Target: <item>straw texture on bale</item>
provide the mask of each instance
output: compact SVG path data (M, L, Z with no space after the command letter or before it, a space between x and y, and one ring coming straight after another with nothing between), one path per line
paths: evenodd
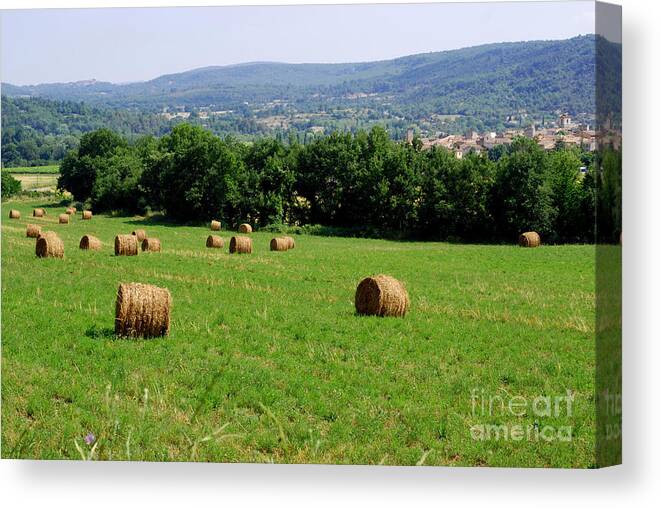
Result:
M285 236L284 238L287 242L288 246L288 249L292 249L295 248L295 241L293 237L289 236Z
M26 230L26 237L33 238L37 238L40 236L41 232L41 226L33 224L28 224Z
M13 209L11 209L9 214L9 218L12 219L20 219L21 215L20 211Z
M142 242L147 236L147 235L145 231L146 230L140 229L132 232L131 234L137 237L138 242Z
M121 283L118 288L115 313L115 335L126 337L141 337L145 338L165 336L169 333L170 324L171 295L168 289L146 284L136 283Z
M79 248L85 250L101 250L102 246L101 241L97 238L91 235L84 235L81 239L79 244Z
M76 212L76 208L74 207L70 207L66 209L66 214L71 215L75 214Z
M65 213L66 214L60 214L59 217L59 223L62 224L68 224L69 222L69 215Z
M34 209L33 210L33 217L43 217L46 215L46 211L42 208L36 208Z
M252 253L252 239L247 237L233 236L230 241L229 252L234 253L242 254L243 253L248 254Z
M213 231L220 231L221 229L221 225L220 221L212 220L210 224L210 229Z
M375 275L377 276L364 278L358 285L355 296L355 305L357 314L381 316L396 316L400 317L405 315L409 308L410 303L408 294L401 282L394 278L386 275Z
M64 245L61 239L53 232L45 232L38 237L36 243L36 253L37 257L49 257L64 258Z
M270 250L273 251L284 251L288 250L289 246L289 242L284 238L273 238L270 242Z
M92 218L92 211L88 210L84 210L82 213L82 219L85 220L91 220Z
M535 232L523 232L519 237L519 245L522 247L537 247L541 244L541 240L539 234Z
M224 241L222 237L215 235L209 235L206 241L206 247L211 248L223 248L224 246Z
M138 241L136 235L117 235L115 238L115 256L131 256L138 255Z
M250 224L244 223L239 226L239 232L242 233L252 233L252 228Z
M142 242L142 251L155 252L161 252L161 244L159 239L155 238L145 238Z

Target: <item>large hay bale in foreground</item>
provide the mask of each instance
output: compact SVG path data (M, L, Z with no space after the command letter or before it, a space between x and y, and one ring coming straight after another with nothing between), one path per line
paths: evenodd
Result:
M278 237L274 238L270 241L270 250L273 251L284 251L288 250L289 246L289 242L284 238L276 238Z
M66 214L70 215L74 215L76 212L77 211L75 207L70 207L65 210Z
M66 214L60 214L58 220L59 224L68 224L69 222L69 215L65 213Z
M27 224L26 231L26 237L33 238L37 238L40 236L41 232L41 226L33 224Z
M161 252L161 243L159 239L155 238L145 238L142 242L142 251L155 252Z
M230 241L229 252L232 253L244 254L248 254L252 253L252 239L247 237L233 236Z
M292 249L295 248L295 241L293 237L289 236L284 236L286 237L282 237L287 241L288 245L288 249Z
M383 316L404 316L410 305L408 293L401 282L394 278L389 276L380 274L373 277L367 277L360 282L355 293L355 305L357 314Z
M21 215L20 211L19 211L15 209L11 209L9 213L9 218L12 219L20 219Z
M224 241L222 237L215 235L209 235L206 241L206 247L211 248L223 248L224 246Z
M519 237L519 246L524 247L537 247L541 244L541 240L539 234L535 232L523 232Z
M101 250L102 246L102 242L98 238L91 235L84 235L81 239L79 244L79 248L85 250Z
M136 235L117 235L114 242L115 248L115 256L131 256L138 255L138 241Z
M220 231L221 229L221 225L220 221L212 220L210 224L210 229L213 231Z
M142 229L140 229L133 231L131 234L135 236L136 237L138 242L142 242L147 236L146 231Z
M44 217L46 214L46 210L42 208L36 208L34 209L33 210L33 217Z
M93 215L91 210L84 210L82 213L82 219L85 220L91 220Z
M239 226L239 232L242 233L246 234L248 233L252 233L252 227L250 224L244 223Z
M35 248L37 257L49 257L64 258L64 244L57 234L53 232L43 232L37 239Z
M146 284L136 283L120 283L117 294L116 306L115 329L116 335L127 337L141 337L145 338L165 336L169 333L170 325L171 294L168 289Z

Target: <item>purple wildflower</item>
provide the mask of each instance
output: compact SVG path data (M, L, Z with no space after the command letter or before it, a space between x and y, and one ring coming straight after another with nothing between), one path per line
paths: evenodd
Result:
M89 445L93 444L94 443L96 438L95 437L93 433L88 433L85 437L84 439L86 444Z

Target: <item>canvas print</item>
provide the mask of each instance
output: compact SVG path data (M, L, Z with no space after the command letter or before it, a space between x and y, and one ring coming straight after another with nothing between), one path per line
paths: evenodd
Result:
M621 463L621 336L622 48L620 7L591 1L15 10L1 12L2 149L2 356L1 457L6 459L595 468Z

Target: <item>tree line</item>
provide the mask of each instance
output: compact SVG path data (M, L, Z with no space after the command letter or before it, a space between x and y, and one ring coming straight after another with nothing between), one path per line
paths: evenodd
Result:
M499 146L485 154L470 153L459 159L443 147L423 150L419 139L410 144L392 141L384 129L377 127L355 133L334 133L301 145L294 137L287 142L270 138L247 144L230 137L221 138L197 126L182 123L160 138L146 136L132 142L105 128L83 135L78 148L68 152L62 163L58 186L71 192L74 198L97 211L121 210L130 213L162 212L172 220L192 222L217 218L230 227L246 221L259 228L284 226L321 227L344 234L483 242L512 242L521 231L537 230L547 242L593 242L595 233L596 189L604 179L598 156L563 146L546 152L532 140L518 137L508 146Z

